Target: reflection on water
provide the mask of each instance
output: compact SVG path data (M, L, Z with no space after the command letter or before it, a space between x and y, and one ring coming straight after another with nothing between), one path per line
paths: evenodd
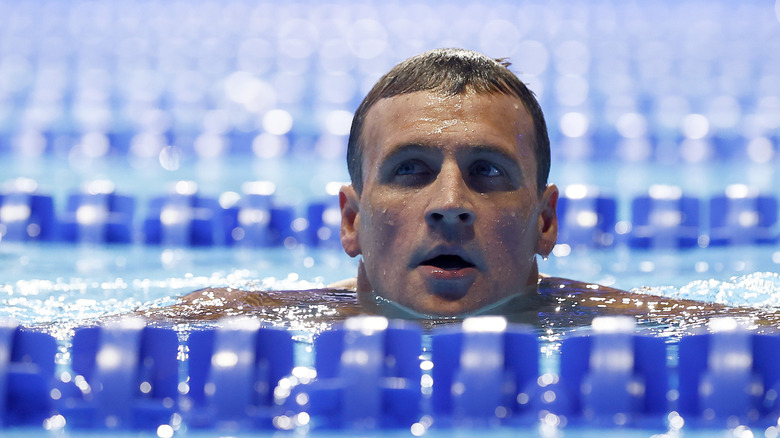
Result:
M273 325L284 326L299 333L297 338L307 341L336 322L362 311L351 291L306 292L355 274L354 262L336 251L241 250L237 249L185 250L127 247L90 247L30 245L14 246L2 245L0 251L0 317L12 318L25 325L41 327L61 339L67 339L75 327L129 314L148 314L160 323L177 324L181 330L212 324L223 315L251 314ZM775 312L780 306L780 277L773 248L743 248L738 261L730 252L719 254L711 249L677 254L600 252L549 260L541 263L541 269L553 275L609 284L658 298L656 304L641 312L631 310L634 304L608 299L597 303L588 294L580 294L574 284L566 284L564 300L559 293L507 314L510 320L532 325L545 343L545 352L556 350L561 337L573 332L585 330L594 316L607 313L629 313L638 319L638 329L674 340L687 331L704 325L708 317L716 313L709 305L729 305L729 312L746 314L775 326ZM202 296L183 307L178 298L207 287L231 288L235 293L219 297ZM664 299L688 299L707 304L686 308L664 305ZM452 322L443 319L420 322L429 327ZM248 296L241 291L260 291ZM651 264L655 270L643 272Z
M250 271L237 271L227 275L193 276L155 280L147 279L100 281L78 278L50 280L22 280L1 285L3 316L13 318L27 325L40 327L61 339L69 337L74 328L129 314L142 315L157 324L178 325L185 331L193 327L212 325L222 317L240 315L256 317L271 325L284 327L300 333L297 338L308 341L315 335L347 317L365 312L354 292L318 289L322 284L299 280L266 278L262 280L252 279ZM758 324L775 325L780 274L757 272L723 281L713 280L696 280L679 288L668 286L640 288L630 297L595 297L592 290L579 289L576 284L569 284L530 304L526 301L522 306L507 306L503 311L509 321L532 326L549 346L545 348L555 350L561 337L572 332L586 330L594 317L606 314L629 314L637 319L639 329L660 336L676 339L687 331L704 326L709 317L725 313L743 315L759 319ZM452 318L419 320L427 328L459 321ZM209 289L186 295L191 291L213 285L230 285L217 294ZM697 302L683 301L683 305L670 299L699 298ZM730 306L725 312L720 304Z

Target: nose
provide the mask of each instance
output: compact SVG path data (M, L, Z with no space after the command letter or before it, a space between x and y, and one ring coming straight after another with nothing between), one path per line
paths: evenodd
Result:
M471 211L464 209L443 209L430 212L426 217L426 221L431 225L441 224L450 225L457 225L461 224L467 226L473 225L475 216Z
M474 224L476 216L470 197L469 188L457 169L447 169L443 168L437 178L437 184L434 184L432 198L426 211L426 222L431 226L470 226Z

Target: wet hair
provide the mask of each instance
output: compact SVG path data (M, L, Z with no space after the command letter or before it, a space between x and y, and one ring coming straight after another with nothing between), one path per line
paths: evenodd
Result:
M347 159L348 169L353 186L359 195L362 191L362 159L364 146L361 139L363 123L370 108L382 99L420 91L433 91L453 95L460 95L470 91L480 94L503 94L518 97L532 117L536 142L535 153L537 164L537 186L540 193L546 188L550 167L550 144L545 120L540 106L534 95L508 67L509 63L502 59L492 59L480 53L463 49L436 49L419 54L401 62L380 78L361 103L354 115L348 142Z

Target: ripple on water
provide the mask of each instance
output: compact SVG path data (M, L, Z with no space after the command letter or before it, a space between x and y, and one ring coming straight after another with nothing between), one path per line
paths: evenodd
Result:
M248 290L297 290L323 287L322 283L299 280L297 274L291 274L286 278L267 277L259 279L257 273L247 270L236 270L229 273L219 272L206 276L188 275L163 279L145 278L131 279L119 278L95 280L87 278L26 279L0 285L0 318L9 318L27 326L45 326L51 330L65 333L78 325L95 323L106 317L127 314L135 311L167 306L175 303L180 296L198 289L217 286Z
M61 338L65 337L77 326L99 322L103 318L167 306L176 303L178 297L195 290L217 286L260 291L317 289L324 286L322 282L300 280L297 274L290 274L286 278L260 277L256 271L236 270L229 273L219 272L204 276L187 275L180 277L157 279L150 278L132 279L117 278L98 280L78 278L47 280L35 279L17 281L11 284L0 284L0 317L12 318L25 325L41 326ZM748 306L770 310L780 307L780 274L769 272L756 272L723 280L708 279L692 281L680 287L660 286L638 289L634 291L670 298L689 299L732 306ZM309 301L296 306L287 305L277 309L269 309L264 313L274 325L282 325L302 334L298 339L310 341L312 335L327 329L338 317L337 307L343 304L335 301ZM644 325L660 336L677 337L685 330L703 325L705 321L701 316L682 316L667 320L648 320ZM581 328L574 322L566 326L559 317L552 323L541 322L538 328L541 339L552 345L557 344L562 335Z
M725 281L713 279L701 280L696 280L678 288L670 286L662 286L642 288L636 290L645 293L672 298L689 299L714 303L730 306L749 306L761 308L775 308L780 307L780 274L772 272L757 272L749 274L732 277Z

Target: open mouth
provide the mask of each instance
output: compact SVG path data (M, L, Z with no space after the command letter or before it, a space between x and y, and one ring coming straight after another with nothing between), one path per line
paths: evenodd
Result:
M426 265L433 266L440 269L450 271L454 271L475 266L474 264L469 262L458 255L440 255L424 261L420 265Z

